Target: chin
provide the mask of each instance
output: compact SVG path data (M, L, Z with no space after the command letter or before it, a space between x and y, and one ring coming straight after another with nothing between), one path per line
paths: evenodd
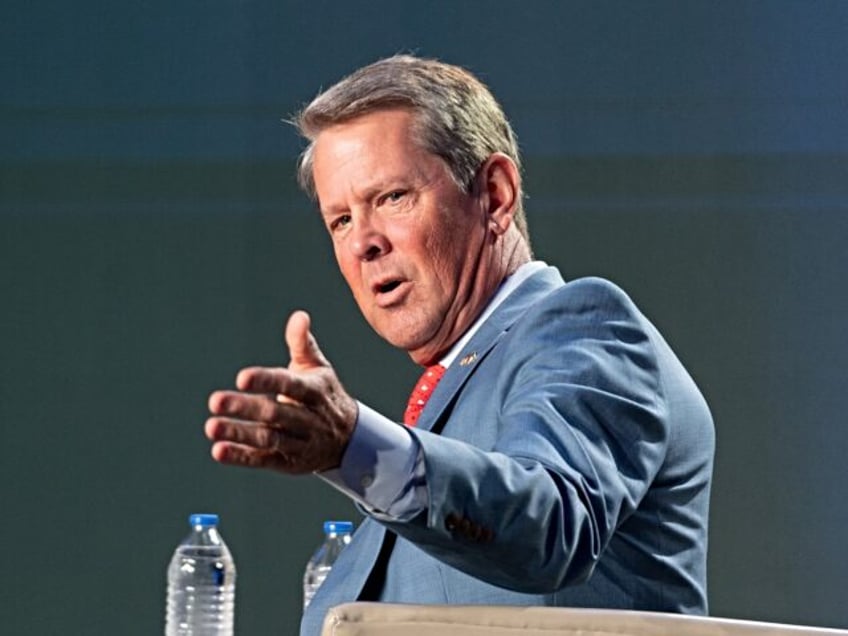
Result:
M419 340L411 337L406 334L397 334L378 331L378 334L387 342L394 347L407 351L411 351L417 349L421 346Z
M411 352L427 347L436 338L443 320L437 316L429 314L420 306L413 310L408 307L400 307L393 309L378 309L365 315L367 321L375 332L384 340L396 348Z
M394 325L376 325L372 323L372 326L379 336L394 347L410 352L424 347L428 342L427 332L423 330L404 328L401 329L397 328L397 321L394 321Z

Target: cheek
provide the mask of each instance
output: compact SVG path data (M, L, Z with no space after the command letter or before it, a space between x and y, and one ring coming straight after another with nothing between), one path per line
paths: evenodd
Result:
M433 270L443 282L444 285L451 287L455 286L462 273L466 268L467 263L476 253L476 238L472 228L460 223L451 223L435 229L428 234L425 247L426 253L430 255Z
M334 245L334 251L337 265L343 277L353 293L357 296L361 287L361 277L357 259L353 258L348 251L339 248Z

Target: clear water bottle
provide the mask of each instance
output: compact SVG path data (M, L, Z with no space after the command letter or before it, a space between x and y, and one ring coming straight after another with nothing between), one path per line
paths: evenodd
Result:
M218 516L213 514L192 514L189 518L190 532L178 546L168 566L167 583L166 636L232 636L234 628L234 611L236 568L230 552L218 530Z
M304 610L308 606L318 589L326 578L339 555L346 545L350 544L353 527L353 523L348 521L325 521L323 527L325 536L324 540L307 564L304 575L303 584L303 602Z

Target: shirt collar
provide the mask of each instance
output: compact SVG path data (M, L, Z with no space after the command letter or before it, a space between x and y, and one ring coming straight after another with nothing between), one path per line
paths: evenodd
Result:
M531 261L521 266L503 281L496 292L477 319L471 326L440 361L441 365L447 369L482 325L500 304L523 282L533 274L548 266L544 261Z

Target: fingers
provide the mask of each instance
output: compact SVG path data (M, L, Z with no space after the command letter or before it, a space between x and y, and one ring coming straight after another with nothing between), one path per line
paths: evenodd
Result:
M211 413L217 415L226 415L245 420L271 422L280 416L280 404L271 395L242 393L233 391L217 391L210 395L208 406Z
M297 367L329 366L329 363L321 351L316 340L310 331L311 320L309 314L304 311L295 311L289 318L285 331L285 338L289 351L292 364Z
M304 422L305 418L304 414L295 409L285 420L269 423L241 420L234 418L215 416L209 418L204 427L205 435L212 441L225 441L266 450L277 450L294 444L308 438L308 429Z
M204 430L206 437L214 442L211 453L215 460L222 463L249 467L270 468L289 473L297 474L310 472L314 469L305 450L309 447L310 439L311 420L308 413L301 407L280 405L280 420L272 422L248 421L222 416L211 416L205 423Z
M250 447L259 450L267 450L272 451L276 449L277 437L269 427L225 418L209 418L206 423L204 430L207 438L215 442L228 442L246 447ZM213 456L216 455L214 451L216 444L213 448Z
M299 469L289 456L282 454L278 451L268 451L226 442L217 442L213 445L211 453L214 459L220 463L255 468L268 468L294 474L310 472L305 469Z
M206 422L205 431L208 438L212 440L226 440L268 448L281 436L287 439L305 438L310 426L314 425L314 415L306 408L297 403L278 400L280 396L273 396L261 394L250 394L233 391L216 391L210 395L208 406L212 416ZM276 437L269 438L267 431L273 431Z
M241 391L257 394L264 394L265 399L270 399L270 396L284 396L301 403L310 403L319 398L316 388L302 376L298 376L284 368L250 367L239 371L236 380L236 386ZM210 398L210 410L214 411L212 402ZM228 392L216 392L220 394L225 394Z

